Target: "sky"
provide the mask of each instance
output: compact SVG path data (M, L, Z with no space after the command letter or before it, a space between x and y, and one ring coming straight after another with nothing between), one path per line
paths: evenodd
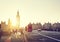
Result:
M0 0L0 21L6 21L7 22L9 18L10 18L12 22L16 21L14 20L16 16L18 10L19 10L20 18L20 24L21 26L25 26L29 23L31 22L32 23L37 23L41 22L43 24L46 22L52 22L50 23L60 22L60 0Z

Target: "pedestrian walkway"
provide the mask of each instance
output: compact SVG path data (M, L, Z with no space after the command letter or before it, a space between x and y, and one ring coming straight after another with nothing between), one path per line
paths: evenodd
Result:
M28 32L24 31L24 35L23 39L24 37L24 42L28 42L27 37L27 33Z
M11 37L10 37L6 39L5 42L11 42Z

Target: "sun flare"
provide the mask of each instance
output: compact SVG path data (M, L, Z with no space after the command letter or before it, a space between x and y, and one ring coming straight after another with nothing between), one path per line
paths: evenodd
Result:
M16 19L14 17L12 20L12 26L16 26Z

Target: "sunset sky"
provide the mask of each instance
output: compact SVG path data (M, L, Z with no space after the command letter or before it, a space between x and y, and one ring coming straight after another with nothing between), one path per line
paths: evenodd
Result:
M42 24L46 22L51 22L52 23L56 22L60 22L60 0L0 0L0 21L6 21L6 23L9 18L13 21L12 22L16 21L13 19L15 19L17 12L19 9L20 17L20 25L23 26L27 25L29 22L34 23L41 22Z

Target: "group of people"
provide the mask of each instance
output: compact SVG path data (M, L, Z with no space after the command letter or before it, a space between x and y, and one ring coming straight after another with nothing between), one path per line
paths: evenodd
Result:
M13 33L21 32L19 33L24 34L23 31L23 29L18 29L20 30L15 29L14 31L13 29Z

